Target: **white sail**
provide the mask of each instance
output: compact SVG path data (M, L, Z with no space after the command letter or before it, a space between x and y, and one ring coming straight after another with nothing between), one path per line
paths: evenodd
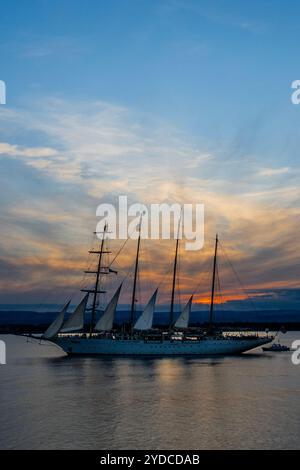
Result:
M158 289L156 289L156 290L149 301L141 315L138 319L134 326L135 331L136 330L148 330L152 328L154 309L155 309L155 305Z
M182 311L174 325L175 328L186 328L188 327L191 309L193 297L192 295Z
M86 294L74 311L66 321L60 331L62 333L66 333L83 329L84 325L84 315L88 298L88 294Z
M45 333L43 334L42 338L49 339L55 337L58 333L62 326L64 321L64 317L70 303L70 301L68 301L64 306L63 308L56 318L47 329Z
M103 314L96 324L94 329L97 331L108 331L112 329L115 314L122 285L122 283L118 288L111 300L107 306Z

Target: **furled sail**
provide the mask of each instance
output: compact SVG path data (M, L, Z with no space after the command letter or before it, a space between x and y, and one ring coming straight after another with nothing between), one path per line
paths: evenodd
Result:
M191 296L181 313L178 318L174 325L175 328L186 328L188 327L191 309L192 304L193 296Z
M56 318L51 324L43 335L42 338L46 339L50 339L56 336L61 328L63 324L64 320L64 317L70 303L70 301L68 301L64 306L63 308Z
M155 305L158 289L156 289L156 290L149 301L141 315L138 319L134 326L135 331L136 330L148 330L152 328L154 309L155 309Z
M84 315L88 298L88 294L86 294L74 311L71 315L66 321L60 331L62 333L67 333L69 332L82 330L84 326Z
M122 287L122 283L121 283L111 300L107 306L103 314L96 324L94 329L97 331L108 331L112 329L114 320L115 313L117 306L120 293Z

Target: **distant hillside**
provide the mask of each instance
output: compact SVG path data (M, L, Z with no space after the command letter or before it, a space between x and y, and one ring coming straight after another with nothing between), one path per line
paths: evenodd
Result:
M216 310L215 315L215 323L226 326L237 327L245 326L243 327L278 328L283 325L288 329L300 329L300 312L295 310L274 310L252 311L224 311ZM53 320L57 314L57 311L50 311L38 312L30 310L0 310L0 332L31 331L43 331ZM190 326L202 326L206 324L208 319L208 311L194 311L191 315ZM154 326L163 326L168 324L168 312L164 311L157 311L154 317ZM116 314L116 324L121 324L129 319L129 310L119 310Z

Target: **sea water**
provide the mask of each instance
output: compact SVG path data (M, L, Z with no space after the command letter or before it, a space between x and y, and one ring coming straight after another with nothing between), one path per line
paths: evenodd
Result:
M68 357L55 346L20 337L5 335L0 337L6 344L6 365L0 365L0 449L177 449L300 449L300 366L293 365L290 353L265 353L260 349L240 356L205 358L134 358ZM280 337L281 342L290 346L294 339L300 339L300 332L292 332Z

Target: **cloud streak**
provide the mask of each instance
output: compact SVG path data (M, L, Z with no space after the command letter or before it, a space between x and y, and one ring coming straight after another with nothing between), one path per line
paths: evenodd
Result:
M48 147L21 147L17 145L7 144L9 143L0 142L0 155L9 155L18 157L18 156L31 158L40 157L52 157L57 155L57 151Z
M264 168L262 169L258 172L259 176L270 177L276 176L279 175L284 175L290 172L290 168L288 167L284 167L280 168Z
M209 294L213 240L214 233L218 231L229 255L237 267L246 286L250 289L265 292L273 288L295 288L299 286L297 270L299 247L297 234L300 212L299 176L288 167L258 169L256 159L235 159L230 148L221 149L209 143L200 143L164 122L115 104L100 101L76 103L50 98L25 109L1 111L0 158L1 171L0 178L2 196L0 256L15 280L2 276L2 301L10 298L17 287L19 292L35 298L39 289L42 293L54 291L59 285L65 293L78 289L85 263L89 237L96 224L95 210L99 202L114 202L119 194L127 194L131 202L149 203L166 202L204 203L206 212L205 247L200 253L181 253L181 288L183 301L199 284L196 297L197 301L205 301ZM170 274L167 269L173 258L172 242L147 242L144 254L144 272L141 276L143 302L156 285L161 283L159 302L168 301ZM224 261L222 265L222 282L225 300L243 295L232 279L232 274ZM135 247L134 243L130 243L122 260L117 261L123 276L131 269ZM7 176L14 174L13 181Z

